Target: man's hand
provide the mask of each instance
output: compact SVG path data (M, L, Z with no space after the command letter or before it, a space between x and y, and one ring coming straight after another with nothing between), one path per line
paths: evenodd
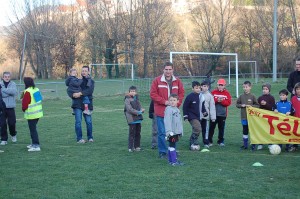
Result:
M77 98L81 97L82 93L80 92L76 93L73 93L73 97L76 98Z
M262 100L261 103L261 105L266 105L267 104L265 100Z

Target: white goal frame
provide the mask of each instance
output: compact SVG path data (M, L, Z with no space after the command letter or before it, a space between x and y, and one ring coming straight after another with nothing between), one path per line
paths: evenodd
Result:
M258 76L257 71L258 73L257 68L257 61L238 61L238 63L252 63L256 64L253 66L255 67L254 71L255 79L255 83L258 83ZM235 61L229 61L228 74L229 78L228 79L229 84L231 84L231 76L230 78L231 74L231 63L235 63Z
M170 62L172 63L174 53L175 54L183 54L200 55L209 55L226 56L233 56L235 57L236 67L236 97L240 96L239 95L238 80L238 54L236 53L219 53L203 52L176 52L172 51L174 52L170 52Z
M134 64L130 63L116 63L118 64L114 63L116 64L89 64L89 66L91 70L92 73L93 66L100 66L100 78L102 78L102 66L112 66L119 65L123 65L127 66L127 65L131 66L131 79L133 82L134 78Z

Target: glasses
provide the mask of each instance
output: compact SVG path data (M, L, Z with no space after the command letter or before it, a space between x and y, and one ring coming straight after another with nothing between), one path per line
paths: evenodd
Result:
M222 84L218 84L218 86L225 86Z

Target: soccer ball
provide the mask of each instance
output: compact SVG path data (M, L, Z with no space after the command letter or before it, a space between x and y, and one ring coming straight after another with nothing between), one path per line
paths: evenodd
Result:
M196 145L192 144L190 147L191 150L194 151L199 151L200 149L200 145Z
M274 144L270 146L269 149L269 150L272 155L276 155L280 154L281 150L280 146L275 144Z

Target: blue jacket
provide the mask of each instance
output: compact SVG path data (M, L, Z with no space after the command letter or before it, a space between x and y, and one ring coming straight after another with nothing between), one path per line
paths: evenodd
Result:
M186 98L183 105L183 111L184 119L188 119L189 121L193 119L197 119L199 120L203 118L203 114L207 113L206 112L206 111L204 103L205 103L205 99L202 93L198 94L193 92L194 93L190 93Z
M291 102L290 102L286 100L285 101L281 100L277 102L276 103L275 108L277 109L279 113L287 114L285 113L289 112L292 112L292 106Z

